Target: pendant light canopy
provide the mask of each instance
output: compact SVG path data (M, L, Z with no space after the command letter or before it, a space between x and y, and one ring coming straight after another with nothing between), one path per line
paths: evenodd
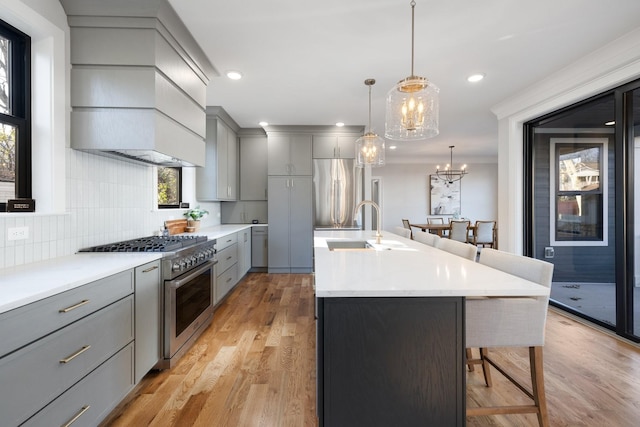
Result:
M368 165L375 167L383 166L385 163L385 140L371 131L371 86L375 84L375 79L368 79L364 82L369 88L369 120L368 131L362 136L356 140L356 166L361 167Z
M385 128L385 137L392 140L408 141L425 139L433 137L439 134L439 88L425 78L414 75L414 33L415 11L415 1L411 1L412 14L411 63L411 75L400 81L389 91L387 98Z
M449 146L451 154L450 155L450 163L445 166L444 170L439 169L441 168L437 164L436 171L436 175L441 179L450 183L461 180L468 172L466 170L467 166L466 164L462 165L461 169L453 169L452 153L454 146Z

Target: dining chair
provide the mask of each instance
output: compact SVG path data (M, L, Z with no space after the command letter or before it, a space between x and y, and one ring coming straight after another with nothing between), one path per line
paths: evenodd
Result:
M449 238L461 242L468 243L469 239L468 232L470 224L470 221L466 220L451 220L450 225Z
M444 218L440 217L427 217L427 224L445 224ZM438 234L438 231L434 230L429 230L429 232L434 234ZM443 236L447 234L447 232L443 230L441 232Z
M433 234L425 232L416 232L416 234L412 236L414 240L421 243L434 247L436 247L438 242L440 238L437 234Z
M450 239L444 238L440 238L437 243L437 248L441 249L453 254L470 260L475 262L477 250L476 247L462 242Z
M543 427L549 426L543 376L543 356L544 336L549 297L540 297L476 298L467 299L465 303L467 356L472 348L480 348L480 355L479 359L468 358L467 363L481 365L487 387L492 387L490 365L495 368L529 397L534 403L530 405L479 407L467 407L467 416L479 416L483 415L533 413L537 414L539 425ZM479 263L547 287L551 286L554 265L544 261L500 251L489 247L481 250ZM530 364L531 390L500 367L490 355L488 349L495 347L528 347Z
M411 239L411 230L407 230L406 228L398 226L397 226L393 228L393 233L409 239Z
M482 245L483 248L488 246L495 249L496 225L496 221L476 221L472 239L474 246Z
M402 221L404 228L410 230L411 239L413 239L412 230L410 225L410 221L407 219L402 219Z

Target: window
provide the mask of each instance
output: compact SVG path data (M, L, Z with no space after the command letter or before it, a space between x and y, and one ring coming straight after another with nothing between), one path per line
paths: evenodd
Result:
M0 20L0 204L11 198L31 198L31 146L30 101L31 97L30 88L30 37L22 33L4 22Z
M182 199L181 188L182 169L173 167L158 167L158 208L179 208L181 199Z
M552 208L551 217L555 225L551 229L552 233L551 240L552 244L559 245L592 244L596 243L604 244L606 232L605 223L606 202L605 193L606 184L603 179L606 175L606 139L594 139L551 138L552 168L556 170L551 175L556 183L552 187L555 191L550 204Z

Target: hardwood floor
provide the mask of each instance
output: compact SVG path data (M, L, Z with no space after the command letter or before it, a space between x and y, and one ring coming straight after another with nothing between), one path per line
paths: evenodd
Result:
M242 280L226 301L216 310L212 324L185 357L172 370L149 373L132 393L105 421L104 426L315 426L315 329L312 275L296 275L251 273ZM629 427L637 425L640 414L640 349L551 310L548 319L544 361L546 390L551 426L596 426ZM521 393L493 370L494 387L484 387L481 371L477 369L467 376L467 406L473 406L519 402ZM505 415L467 418L467 426L537 426L536 415ZM526 350L499 349L492 353L516 376L526 377L529 356Z

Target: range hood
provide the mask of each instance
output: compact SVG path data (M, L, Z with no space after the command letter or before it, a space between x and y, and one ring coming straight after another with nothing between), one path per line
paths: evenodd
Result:
M70 25L71 59L71 114L70 147L75 149L146 164L166 166L204 166L206 125L206 88L211 76L219 75L170 5L167 0L139 0L116 3L99 0L61 0Z

